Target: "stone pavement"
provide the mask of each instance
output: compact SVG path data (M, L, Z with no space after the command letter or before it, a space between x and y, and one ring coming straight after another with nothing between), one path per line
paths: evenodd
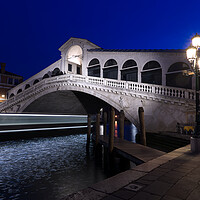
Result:
M128 200L126 199L135 200L184 200L182 199L191 200L200 200L200 155L196 154L192 154L190 150L190 145L186 145L188 146L183 147L152 160L143 164L137 166L132 169L119 174L115 176L100 182L93 185L88 188L68 196L67 199L80 200L78 199L91 200L96 200L100 199L107 200Z

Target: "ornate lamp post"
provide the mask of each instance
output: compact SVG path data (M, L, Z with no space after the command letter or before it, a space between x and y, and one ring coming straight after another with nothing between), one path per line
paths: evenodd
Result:
M200 35L196 34L192 39L192 45L188 48L186 52L187 58L191 64L193 68L194 74L195 72L196 82L196 115L195 132L193 137L191 137L191 148L192 152L200 152L200 125L199 100L199 84L200 66L200 59L198 54L198 50L200 47Z

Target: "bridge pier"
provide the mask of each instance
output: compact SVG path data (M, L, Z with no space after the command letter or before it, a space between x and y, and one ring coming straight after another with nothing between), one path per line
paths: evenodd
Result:
M87 132L87 147L89 147L90 142L91 128L91 116L92 115L88 114L88 118L87 123L88 123Z
M140 126L140 133L141 131L140 139L141 145L142 143L145 147L146 145L146 134L145 130L144 115L144 111L143 107L139 107L138 111Z
M104 127L103 134L106 135L107 133L107 117L108 119L107 113L108 112L104 111L103 118L103 129Z
M124 112L125 111L121 110L119 116L119 135L121 139L124 139L124 121L125 117Z
M97 147L99 142L100 128L100 113L99 111L96 115L96 132L95 143L96 148Z
M112 153L113 152L114 142L114 137L115 123L115 111L113 107L112 106L110 113L110 124L109 139L109 153Z

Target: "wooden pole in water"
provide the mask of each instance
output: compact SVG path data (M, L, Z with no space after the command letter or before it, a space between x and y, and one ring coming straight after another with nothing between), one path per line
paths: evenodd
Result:
M107 113L108 112L104 111L103 121L103 125L104 129L103 134L106 135L107 133Z
M97 146L99 142L100 128L100 113L99 111L96 115L96 136L95 145Z
M121 139L124 139L124 121L125 117L124 112L125 111L121 110L119 116L119 129L120 127L119 131L119 135Z
M144 115L144 111L143 107L139 107L139 111L138 109L139 115L140 127L141 137L141 141L140 139L142 145L146 146L146 134L145 130Z
M87 134L87 145L91 144L90 143L91 127L91 116L92 115L88 114L88 118L87 123L88 121Z
M110 125L109 140L109 153L112 153L113 152L114 144L114 132L115 128L114 130L115 125L114 127L115 123L115 111L113 107L111 108Z

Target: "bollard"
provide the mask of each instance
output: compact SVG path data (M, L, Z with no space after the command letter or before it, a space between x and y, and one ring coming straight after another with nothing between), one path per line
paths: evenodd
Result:
M119 131L119 135L121 139L124 139L124 121L125 117L124 112L125 111L121 110L119 116L119 129L120 127Z
M112 153L113 152L114 142L114 130L115 116L115 111L113 107L111 108L110 119L110 124L109 139L109 153Z
M107 112L104 112L103 121L103 125L104 129L103 134L106 135L107 133Z
M88 121L87 132L87 146L89 146L90 142L91 128L91 116L92 115L88 114L88 118L87 123Z
M139 107L139 110L138 110L140 126L141 137L140 141L142 145L143 144L145 147L146 145L146 134L145 130L144 115L144 111L143 107Z
M100 128L100 113L99 111L96 115L96 135L95 142L95 146L97 146L99 142Z

